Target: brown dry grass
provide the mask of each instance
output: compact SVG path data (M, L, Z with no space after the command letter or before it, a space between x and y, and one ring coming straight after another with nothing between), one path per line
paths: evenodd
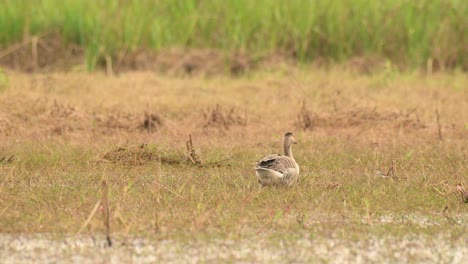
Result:
M463 203L457 190L457 183L467 187L468 79L464 74L439 74L431 76L382 72L364 76L337 70L329 71L287 69L271 72L258 72L239 78L222 76L179 78L159 76L150 73L138 72L109 77L99 74L68 73L26 74L7 72L10 84L0 95L0 158L7 157L0 164L0 232L77 232L100 197L100 184L103 178L108 183L111 232L126 234L154 232L164 234L189 231L204 232L217 231L234 234L248 228L260 232L271 229L276 230L314 229L314 223L356 223L377 224L379 216L419 213L437 218L447 205L450 217L460 219L466 225L467 205ZM303 100L307 100L307 111L315 117L311 128L295 130L299 143L294 150L302 169L300 183L292 188L258 188L252 166L262 155L280 151L279 141L283 133L296 127ZM230 124L228 129L205 129L213 124L212 111L248 117L248 121ZM185 143L191 133L194 147L206 166L196 166L187 160ZM158 113L158 129L143 129L149 113ZM94 218L86 228L86 233L103 230L102 222ZM438 135L439 126L443 137L441 141ZM391 167L391 177L384 177ZM436 110L441 114L437 123ZM448 226L434 227L436 231Z

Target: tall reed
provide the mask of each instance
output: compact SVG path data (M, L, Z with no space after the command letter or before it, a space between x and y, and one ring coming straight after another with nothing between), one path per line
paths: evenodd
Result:
M468 68L468 0L386 0L382 1L360 0L300 0L288 1L266 0L216 0L212 1L190 0L173 1L169 0L98 0L41 0L0 0L0 46L4 47L21 40L26 35L58 30L66 42L85 46L88 63L93 66L101 55L115 56L119 51L136 49L141 47L159 50L170 47L205 48L222 50L227 52L242 51L257 56L277 52L283 52L306 62L318 57L338 61L361 55L378 55L407 66L421 66L431 59L445 66Z

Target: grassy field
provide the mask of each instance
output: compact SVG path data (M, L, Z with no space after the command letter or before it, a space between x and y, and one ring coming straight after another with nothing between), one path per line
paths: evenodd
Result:
M0 259L7 262L66 262L94 263L167 262L185 263L202 262L303 263L416 262L463 263L468 254L468 159L468 34L468 1L457 0L385 1L310 1L240 0L210 1L54 0L28 1L0 0ZM298 183L290 188L259 187L253 167L264 155L281 152L281 138L287 132L294 132L298 142L293 151L302 171Z
M185 49L212 49L227 53L226 57L236 54L248 54L253 61L273 53L278 53L302 61L326 60L341 61L358 56L377 56L406 67L426 67L427 62L441 68L459 68L468 69L467 52L467 25L468 3L462 0L382 1L357 0L353 1L293 1L289 2L270 0L253 1L243 0L211 1L186 0L182 1L118 1L114 0L92 1L73 0L63 1L58 0L26 1L0 0L0 47L7 48L14 44L28 42L32 36L39 36L39 48L47 49L47 40L52 32L57 32L64 46L78 45L84 48L84 56L89 69L93 69L99 62L109 58L115 60L138 49L149 49L157 51L178 47Z
M33 258L39 262L49 262L53 259L90 262L114 260L144 262L243 261L248 262L373 261L435 261L461 263L467 253L465 248L468 223L468 207L457 187L468 188L467 144L468 132L467 75L462 73L398 73L387 70L364 75L338 68L326 70L288 67L278 67L274 70L254 71L240 77L191 75L179 76L159 75L149 72L132 72L110 77L100 73L52 73L28 74L5 70L0 75L0 246L0 259L16 262ZM282 134L293 130L299 142L293 150L302 170L299 183L290 188L259 188L253 168L255 162L267 154L280 152ZM107 182L111 249L105 250L105 208L102 180ZM190 134L200 165L188 159L186 144Z
M175 237L199 234L236 236L245 232L312 232L326 227L344 229L343 234L369 232L374 234L418 232L467 231L467 208L456 189L457 184L468 187L467 168L467 76L462 74L443 74L424 76L419 74L391 75L384 73L364 76L340 71L308 71L289 69L275 72L258 72L242 78L221 76L209 78L199 77L176 78L159 76L149 73L131 73L109 78L100 74L26 74L7 72L9 83L0 94L0 233L75 233L83 226L93 207L101 198L101 181L106 178L109 188L111 234L151 234ZM281 136L288 131L294 131L299 141L293 150L302 169L300 182L292 188L259 188L252 167L263 155L280 151ZM102 212L98 211L82 232L94 234L103 232ZM186 142L190 133L202 165L193 164L186 156ZM439 219L440 225L422 227L411 221L403 221L404 217ZM381 177L393 167L388 177Z

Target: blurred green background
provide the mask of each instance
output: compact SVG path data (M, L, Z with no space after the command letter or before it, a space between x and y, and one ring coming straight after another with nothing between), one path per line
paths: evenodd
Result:
M101 56L115 56L118 52L146 48L156 51L174 47L200 49L213 49L230 54L234 52L245 52L254 58L277 52L306 63L318 58L340 62L356 56L375 55L409 67L424 67L429 60L444 68L468 70L468 0L390 0L377 1L367 0L293 0L289 1L273 0L87 0L0 0L0 47L4 49L15 43L21 42L25 37L55 31L59 32L63 45L76 44L84 47L87 64L93 67Z

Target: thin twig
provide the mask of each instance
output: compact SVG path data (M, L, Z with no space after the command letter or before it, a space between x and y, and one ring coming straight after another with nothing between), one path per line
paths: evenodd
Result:
M438 137L441 142L443 139L442 135L442 131L440 121L440 116L439 111L440 110L436 109L435 114L436 114L436 118L438 131Z
M395 167L395 162L393 159L392 162L391 166L388 171L387 170L386 176L394 178L396 178L395 174L395 170L394 165Z
M103 218L105 229L107 243L109 247L112 246L112 242L110 238L110 223L109 218L110 218L108 202L108 186L106 180L102 180L102 194L101 203L103 207L104 219Z
M448 205L447 207L446 205L442 213L445 214L445 213L448 209Z

